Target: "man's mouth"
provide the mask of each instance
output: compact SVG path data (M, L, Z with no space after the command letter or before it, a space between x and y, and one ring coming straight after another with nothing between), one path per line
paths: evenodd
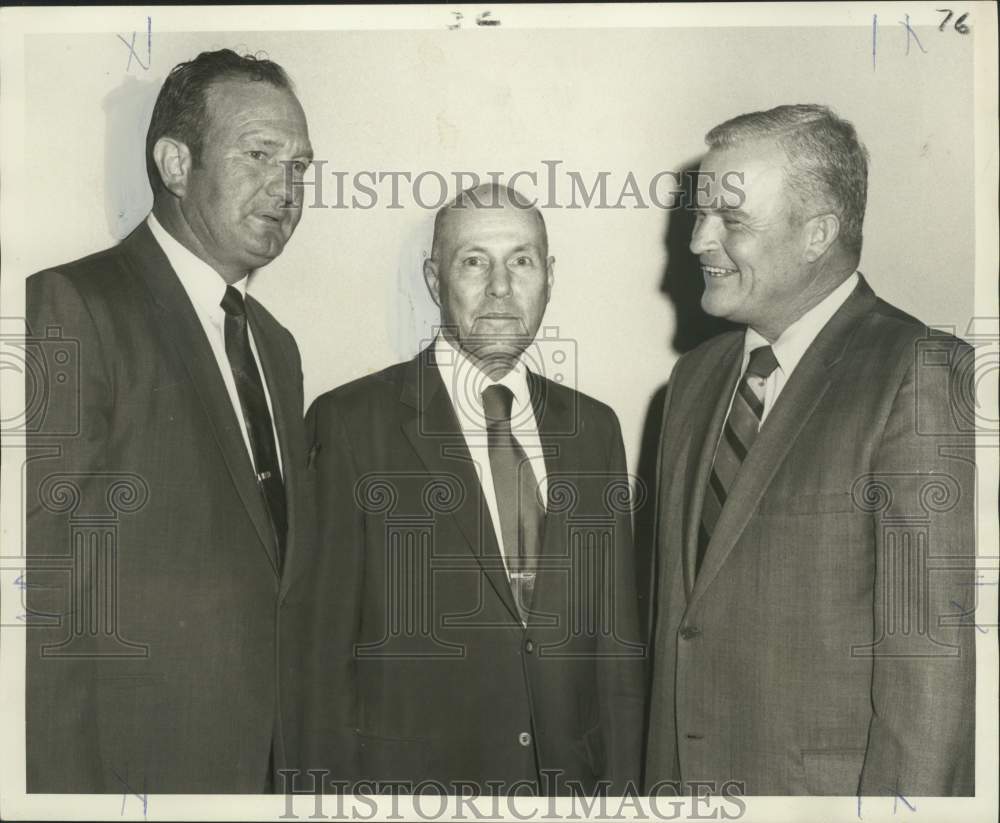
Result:
M715 279L728 277L739 272L737 269L719 267L702 264L701 269L707 277Z
M257 217L262 220L276 224L281 224L281 216L278 214L268 212L266 213L257 213Z

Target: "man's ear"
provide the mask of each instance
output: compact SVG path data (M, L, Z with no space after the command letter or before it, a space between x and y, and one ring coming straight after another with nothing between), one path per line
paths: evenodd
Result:
M440 286L440 281L437 263L431 258L426 258L423 264L423 273L425 281L433 300L437 306L441 307Z
M172 193L179 197L185 196L190 169L192 165L191 153L187 145L180 141L164 136L157 140L153 148L153 158L164 186Z
M840 228L839 219L833 214L822 214L808 220L805 227L807 244L804 253L806 261L812 263L822 257L838 237Z

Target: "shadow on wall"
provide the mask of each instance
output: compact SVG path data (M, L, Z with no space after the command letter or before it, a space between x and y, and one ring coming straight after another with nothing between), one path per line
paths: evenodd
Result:
M121 240L132 231L152 208L153 198L146 171L145 156L145 140L153 109L160 86L159 82L140 80L132 76L126 76L121 84L103 99L105 119L105 210L108 228L115 241Z
M725 320L708 315L700 308L704 285L698 257L689 249L697 213L693 209L695 179L691 173L698 169L699 160L693 160L680 169L685 185L674 194L684 207L668 211L665 237L666 263L659 286L660 291L673 305L675 312L675 330L670 345L680 356L715 336L740 327ZM651 587L655 570L655 505L658 493L657 458L667 387L666 382L655 391L648 406L643 429L636 474L647 491L646 502L636 511L635 526L637 587L639 592L641 625L648 626Z

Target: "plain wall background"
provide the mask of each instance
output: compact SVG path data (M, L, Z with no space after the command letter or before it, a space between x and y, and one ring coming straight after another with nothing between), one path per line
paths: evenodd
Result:
M110 34L30 35L25 44L25 169L29 184L19 205L32 230L28 237L6 238L5 268L22 275L108 247L140 221L151 204L143 158L143 140L155 93L171 66L204 50L225 47L265 53L288 69L306 111L316 158L325 160L324 201L335 202L334 170L357 171L438 171L450 179L453 171L546 172L542 160L561 160L561 203L570 202L565 170L578 170L588 182L604 169L612 203L631 170L643 188L654 174L696 164L707 129L735 114L792 102L822 102L853 122L872 156L862 270L880 295L929 323L964 329L973 313L973 237L972 49L970 39L930 27L917 28L925 54L890 19L881 27L875 69L870 27L293 32L154 33L148 71ZM545 210L557 281L544 325L572 344L551 344L571 355L567 381L613 406L621 419L631 469L635 471L650 398L667 380L680 347L697 331L698 273L690 267L685 214L657 209L584 209ZM308 209L282 257L253 277L251 289L294 334L302 351L307 402L324 390L411 356L429 335L437 313L422 283L421 263L430 246L433 212L416 207L404 182L401 209L388 209L388 181L375 209ZM145 32L138 32L136 54L146 62ZM434 199L437 187L428 180L423 196Z

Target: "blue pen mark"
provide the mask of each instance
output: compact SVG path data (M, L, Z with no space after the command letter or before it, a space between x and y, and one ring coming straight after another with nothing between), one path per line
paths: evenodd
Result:
M121 42L128 48L129 52L128 62L126 68L126 72L130 69L133 58L145 70L149 70L151 63L151 17L147 17L147 54L146 58L147 62L143 63L141 59L135 50L137 32L133 30L130 42L119 34L116 35Z
M121 816L125 815L125 805L126 801L130 795L140 800L143 805L143 818L146 819L148 808L148 793L139 794L128 782L127 777L123 778L118 772L112 769L114 776L121 784L125 790L122 795Z
M908 56L910 52L910 44L911 38L916 41L917 45L925 55L927 52L922 45L916 33L912 28L910 24L910 18L908 14L905 17L905 21L898 21L900 25L903 25L907 33L906 50L905 54Z
M897 792L895 794L893 809L893 814L896 814L899 799L908 807L910 811L916 811L916 806L912 804L903 796Z
M878 15L874 13L873 17L872 30L872 61L873 71L876 70L877 37Z
M988 630L972 621L966 621L962 620L959 625L973 625L977 630L984 634L988 634ZM965 607L954 600L950 600L950 604L961 612L960 616L964 617L967 611Z

